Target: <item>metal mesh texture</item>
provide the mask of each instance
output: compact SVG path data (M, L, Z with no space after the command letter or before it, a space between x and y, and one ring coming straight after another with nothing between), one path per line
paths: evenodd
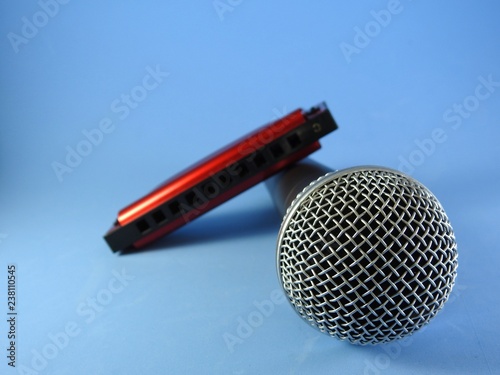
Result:
M394 170L375 167L365 167L328 174L312 184L297 197L285 216L278 241L278 272L283 287L292 305L301 317L324 333L357 344L375 344L387 342L409 335L427 323L442 307L449 296L456 277L457 261L457 248L452 228L442 206L428 189L417 181Z

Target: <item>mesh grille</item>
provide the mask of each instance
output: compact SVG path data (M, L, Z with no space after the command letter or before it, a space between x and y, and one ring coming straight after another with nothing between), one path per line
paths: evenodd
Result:
M292 305L303 318L321 331L338 338L359 344L373 344L391 341L410 334L424 325L440 310L449 295L456 276L457 254L454 234L443 208L431 192L417 181L393 170L380 168L357 168L327 175L312 184L293 202L283 222L278 242L278 271L282 285Z

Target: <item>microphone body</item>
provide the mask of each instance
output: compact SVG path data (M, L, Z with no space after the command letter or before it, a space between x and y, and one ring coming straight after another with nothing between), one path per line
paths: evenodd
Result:
M291 205L293 201L302 191L306 187L314 181L332 172L332 169L310 159L306 158L299 163L295 164L291 167L265 181L266 186L278 211L281 215L285 215L287 210Z
M408 336L429 322L443 306L449 296L455 281L457 265L457 247L454 234L447 215L436 197L418 181L398 171L381 167L356 167L334 172L318 163L305 159L268 180L266 184L278 209L284 216L277 240L277 269L280 282L292 306L305 321L326 334L356 344L375 344L388 342Z

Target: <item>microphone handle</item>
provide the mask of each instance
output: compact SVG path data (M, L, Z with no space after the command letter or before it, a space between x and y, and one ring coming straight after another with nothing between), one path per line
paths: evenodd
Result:
M314 181L332 171L332 169L307 158L295 164L294 164L275 175L269 178L265 182L266 186L270 194L279 213L283 216L293 201L302 190Z

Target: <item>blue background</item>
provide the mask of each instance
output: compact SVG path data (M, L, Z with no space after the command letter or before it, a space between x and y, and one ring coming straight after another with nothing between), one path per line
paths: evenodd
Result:
M499 228L499 151L500 87L481 84L485 80L500 82L500 7L496 1L435 2L402 0L357 3L266 1L72 1L44 10L38 2L3 2L0 6L0 99L0 285L0 331L0 373L81 374L162 374L167 373L222 374L310 373L324 374L500 374ZM307 108L325 99L341 129L322 140L323 147L313 158L336 168L372 163L406 170L435 192L450 216L459 244L459 275L450 301L430 325L407 341L384 346L360 347L332 339L308 327L278 295L274 248L280 220L263 185L255 187L144 251L124 256L111 253L102 238L119 209L148 192L161 181L245 133L299 107ZM18 276L17 371L7 367L7 303L6 292L7 264L16 263ZM98 128L103 119L111 122L99 142L85 150L85 133ZM148 91L138 88L150 69L164 71L156 88ZM67 153L80 147L86 155L58 175L53 166L66 164ZM122 95L147 93L141 102L123 109ZM466 105L460 115L455 105ZM267 306L265 317L257 306ZM439 142L427 140L437 133ZM35 31L26 22L38 23Z

